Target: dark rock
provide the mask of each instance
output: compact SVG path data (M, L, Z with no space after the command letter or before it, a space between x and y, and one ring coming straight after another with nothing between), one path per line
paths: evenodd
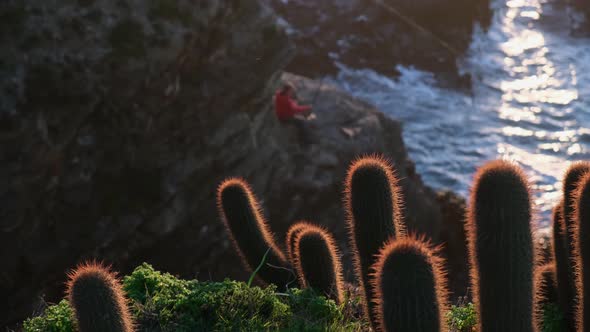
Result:
M479 23L486 29L491 22L492 13L489 0L451 0L447 1L427 0L416 1L366 0L329 1L281 0L264 0L283 18L297 46L297 55L287 68L290 71L307 76L316 77L336 72L338 62L353 68L370 68L387 75L397 76L396 64L407 65L434 72L448 85L464 87L469 83L467 78L458 74L455 60L465 52L470 45L474 24Z

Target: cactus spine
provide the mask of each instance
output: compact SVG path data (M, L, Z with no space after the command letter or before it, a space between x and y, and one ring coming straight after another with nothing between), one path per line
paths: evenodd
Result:
M553 209L552 245L556 271L557 295L557 302L561 311L564 315L564 324L571 324L571 319L569 323L565 314L573 305L575 291L574 284L570 262L570 256L567 247L565 226L565 222L563 218L563 209L564 203L562 202ZM574 331L573 325L567 328L568 331Z
M531 206L528 183L521 169L505 161L493 161L478 170L472 190L467 226L471 268L471 276L474 299L479 315L479 332L498 331L513 331L524 332L533 330L533 288L532 284L533 276L534 252L530 222L531 218Z
M535 272L534 281L535 292L534 301L534 312L535 326L542 327L543 323L543 317L546 304L557 304L557 294L556 268L554 263L548 263L536 268Z
M274 236L269 229L267 224L263 217L262 212L252 191L244 180L231 178L220 184L217 194L217 199L220 215L232 239L237 250L240 254L245 265L253 271L261 263L266 253L266 262L258 272L257 276L264 282L274 284L282 288L286 287L293 278L284 255L275 242Z
M566 172L563 183L563 206L562 217L563 222L561 231L562 233L564 249L565 252L561 258L565 260L560 264L558 264L558 268L565 268L567 275L567 281L561 279L563 286L569 285L570 289L564 295L560 300L560 306L563 312L568 331L576 331L576 304L578 302L576 286L575 263L573 260L575 248L575 244L573 231L576 227L576 222L574 214L575 198L577 187L583 175L590 171L590 164L587 162L578 162L572 164Z
M347 176L345 188L345 203L348 219L349 235L352 249L354 253L355 269L357 278L365 296L365 314L370 320L373 327L377 327L377 321L374 315L374 306L370 284L371 273L370 269L376 260L376 256L385 242L392 238L399 238L405 231L401 215L401 194L398 188L398 184L392 168L384 159L377 157L365 157L354 162L349 169Z
M69 279L67 286L67 297L74 310L79 332L101 332L105 331L120 332L129 332L133 331L133 324L122 288L115 274L110 271L110 269L98 263L91 262L80 265L68 275Z
M343 302L343 285L342 270L338 250L331 234L326 230L320 227L309 224L303 224L303 227L294 238L293 263L302 286L312 288L316 290L339 303Z
M285 243L287 252L287 256L292 265L295 265L295 261L293 255L295 251L295 240L299 233L307 227L313 225L305 221L299 221L292 225L291 225L286 234Z
M437 249L430 249L430 244L415 238L410 237L389 242L381 251L374 266L375 277L372 281L376 305L376 316L378 320L377 331L396 331L409 332L446 331L445 313L448 309L448 293L446 285L446 276L444 271L442 259L436 253Z
M579 300L576 317L577 325L577 331L590 331L590 172L582 177L575 195L574 216L577 221L574 228L575 244L575 253L576 265L578 269L579 275L577 279L577 289L579 292Z

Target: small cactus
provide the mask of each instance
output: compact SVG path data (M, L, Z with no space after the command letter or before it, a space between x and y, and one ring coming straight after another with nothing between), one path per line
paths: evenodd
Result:
M122 288L115 274L107 267L95 262L89 262L80 265L68 274L69 280L67 283L67 296L70 303L74 310L77 325L79 332L102 332L106 331L119 332L130 332L134 330L133 324Z
M326 230L320 227L309 224L303 224L303 228L298 232L294 239L293 262L302 287L311 288L316 290L339 303L343 302L343 286L342 269L339 256L339 253L332 235Z
M284 255L275 242L274 236L269 229L253 192L245 181L237 178L230 178L220 185L217 194L217 199L220 215L232 239L237 250L240 254L246 267L253 270L261 263L266 254L266 262L258 272L257 276L264 282L276 285L285 289L294 277Z
M562 313L564 313L564 321L567 325L573 322L567 320L566 312L572 310L575 296L575 289L573 276L570 263L570 255L567 248L566 239L567 235L565 229L565 222L563 218L563 210L564 202L562 202L554 208L553 213L552 238L552 243L553 253L556 271L557 297L557 303ZM575 331L573 325L569 325L568 331Z
M289 261L292 265L295 265L294 260L293 254L295 250L295 241L298 234L307 227L311 225L311 224L305 221L299 221L290 226L287 232L285 239L285 243L287 254Z
M534 301L534 312L535 326L540 327L543 325L543 318L545 306L548 304L557 304L557 291L556 268L554 263L548 263L536 268L535 272L534 281L535 292Z
M437 248L431 249L430 244L410 236L403 239L394 240L386 244L379 254L376 263L373 267L374 275L372 282L374 296L376 315L378 322L376 330L384 332L395 331L409 332L446 331L447 327L445 319L448 308L448 293L446 283L446 274L443 269L444 263L438 255Z
M586 173L582 178L576 191L574 202L574 216L576 221L574 230L575 246L575 253L574 258L577 260L575 265L578 269L579 276L577 279L577 287L579 300L576 317L577 327L577 331L590 331L590 173Z
M374 304L371 299L372 295L370 284L371 266L376 262L376 256L381 248L389 239L403 236L405 229L402 219L401 211L402 205L401 193L398 187L398 181L391 166L383 159L379 157L365 157L354 162L349 169L345 186L345 204L348 220L349 235L354 256L355 270L357 278L365 296L364 311L374 328L378 322L374 316Z
M493 161L478 170L472 190L467 225L469 248L471 263L471 278L475 301L479 315L479 332L498 331L533 331L533 325L533 277L534 255L531 226L531 206L528 182L519 168L505 161Z
M579 300L577 297L577 291L575 287L576 280L574 261L575 244L573 231L576 227L576 220L574 214L576 195L578 185L583 176L590 171L590 163L586 162L576 162L571 165L566 172L563 183L563 204L562 219L563 217L562 233L565 249L568 259L563 263L563 267L567 268L568 284L570 288L569 293L569 298L564 298L563 301L560 301L568 329L568 331L574 331L576 324L575 318L576 310L576 304Z

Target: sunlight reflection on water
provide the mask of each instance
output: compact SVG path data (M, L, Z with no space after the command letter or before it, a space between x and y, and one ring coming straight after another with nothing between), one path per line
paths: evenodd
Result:
M409 151L426 183L437 188L448 188L467 196L475 170L487 160L505 158L518 163L530 176L539 226L548 226L552 206L561 199L561 181L565 170L573 160L590 159L590 88L581 88L590 86L590 41L569 36L569 29L564 8L555 8L543 0L493 1L495 14L492 25L487 32L477 31L467 56L460 61L460 67L473 77L473 96L438 87L431 74L410 68L398 67L402 74L398 79L391 79L370 70L355 70L342 66L339 74L332 81L353 94L374 103L383 111L404 123L404 138Z
M502 128L503 135L508 136L547 138L548 136L543 129L526 129L528 123L540 124L541 119L535 115L542 109L528 106L533 105L551 104L567 106L578 98L575 68L570 68L570 75L560 78L555 76L557 68L547 56L551 51L542 32L525 20L536 21L541 17L542 7L538 0L523 0L507 2L508 11L502 21L508 40L499 46L506 56L504 69L510 78L502 81L500 85L503 103L499 110L500 118L512 123ZM512 160L531 169L533 174L541 174L558 180L551 184L544 183L543 178L533 176L533 189L536 195L535 202L540 212L548 212L561 197L560 191L561 185L560 180L567 164L560 158L541 153L528 151L504 142L499 142L497 152L501 158ZM539 143L537 150L558 153L564 148L569 156L583 151L580 144L569 145L575 135L575 131L554 132L550 139L567 144L551 143ZM511 101L523 106L518 108L513 107ZM522 121L524 126L518 126ZM521 29L514 29L518 25Z

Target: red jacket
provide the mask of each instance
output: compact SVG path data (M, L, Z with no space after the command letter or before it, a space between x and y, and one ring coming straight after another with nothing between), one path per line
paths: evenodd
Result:
M296 101L290 98L288 94L282 94L279 90L275 95L275 111L277 116L279 120L283 121L287 120L291 118L296 114L305 112L310 110L312 108L309 106L304 106L298 105Z

